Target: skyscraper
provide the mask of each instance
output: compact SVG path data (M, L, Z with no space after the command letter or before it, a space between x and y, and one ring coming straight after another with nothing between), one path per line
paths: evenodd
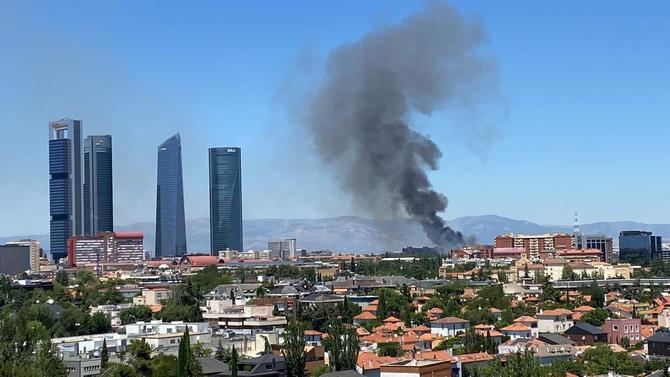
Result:
M50 137L49 142L49 169L50 179L49 183L50 203L50 249L53 259L57 261L67 255L67 241L71 236L83 234L82 217L83 219L82 196L82 137L80 120L64 119L57 121L49 122Z
M218 252L228 248L234 250L243 251L242 205L241 178L241 148L225 147L223 148L209 148L210 226L210 242L212 255L218 255Z
M176 134L161 144L158 149L157 186L156 225L156 237L155 258L180 256L186 254L186 241L183 184L181 149L180 135Z
M670 255L662 252L662 240L661 236L653 236L652 232L640 231L621 231L619 238L619 260L623 262L635 264L645 265L650 263L652 259L661 258L665 261L670 261Z
M113 230L113 202L112 167L112 138L108 135L102 136L87 136L84 143L84 185L83 190L84 202L83 206L84 214L84 234L88 236L94 236L101 232L109 232Z

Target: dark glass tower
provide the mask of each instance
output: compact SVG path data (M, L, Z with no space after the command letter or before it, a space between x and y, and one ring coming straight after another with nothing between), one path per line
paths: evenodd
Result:
M241 180L241 148L227 147L223 148L209 148L210 204L210 237L211 253L216 256L219 251L228 249L243 251L242 205Z
M89 136L85 139L84 146L84 188L83 192L84 200L83 208L84 212L84 234L92 236L104 231L113 231L113 196L112 173L112 138L108 135L102 136Z
M670 256L662 252L662 240L661 236L653 236L652 232L642 231L621 231L619 238L619 260L622 262L641 265L646 265L650 263L652 259L661 258L665 261L670 261Z
M52 257L56 262L67 255L67 242L70 237L83 234L82 219L83 215L82 200L82 137L80 120L64 119L49 123L50 136L49 141L49 170L50 178L49 183L50 205L50 250Z
M156 239L155 254L156 258L181 256L186 254L186 241L183 184L181 149L180 135L176 134L160 145L158 149L157 190L156 221Z

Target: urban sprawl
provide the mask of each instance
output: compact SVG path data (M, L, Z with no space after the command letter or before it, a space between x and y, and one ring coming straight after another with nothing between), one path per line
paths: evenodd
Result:
M297 238L269 240L266 250L244 250L242 236L241 148L209 148L210 251L187 252L180 138L177 134L158 146L156 217L156 241L149 253L141 231L114 231L111 135L83 136L81 120L65 119L49 123L50 246L47 253L35 239L17 240L0 246L0 376L264 376L474 377L479 376L668 376L670 358L670 249L657 234L637 229L622 230L616 240L604 235L583 234L576 224L574 232L536 235L502 234L481 244L450 248L408 246L402 250L377 253L300 249Z

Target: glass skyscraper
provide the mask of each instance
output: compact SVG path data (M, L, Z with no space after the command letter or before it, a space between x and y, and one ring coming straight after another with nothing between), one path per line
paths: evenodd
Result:
M650 263L652 259L661 258L666 261L669 261L668 255L662 252L662 240L661 236L653 236L652 232L640 231L621 231L619 238L619 261L635 264L645 265Z
M94 236L101 232L109 231L113 231L113 196L112 173L112 138L108 135L102 136L87 136L84 143L84 186L83 190L84 202L83 206L84 214L84 234L90 236Z
M210 242L212 255L216 255L220 251L227 249L243 251L242 205L241 174L241 148L226 147L222 148L209 148L210 206Z
M82 166L82 137L81 120L63 119L58 121L49 122L49 173L50 177L49 184L50 206L50 250L52 257L56 262L67 255L67 242L70 237L83 234Z
M181 148L180 135L176 134L161 144L158 149L157 186L156 225L156 237L155 258L181 256L186 254L187 248L186 241L183 184Z

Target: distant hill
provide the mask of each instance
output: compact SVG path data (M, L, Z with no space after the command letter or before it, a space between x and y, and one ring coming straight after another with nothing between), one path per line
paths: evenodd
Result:
M284 238L297 238L298 247L310 250L331 250L356 252L398 250L407 245L418 246L430 245L419 225L407 219L374 220L350 216L344 217L317 219L261 219L244 221L244 249L266 249L268 240ZM480 243L492 243L496 235L510 233L535 234L557 232L571 232L572 226L554 225L544 225L492 215L455 218L449 221L449 225L467 235L474 236ZM620 222L601 222L581 225L582 231L589 234L605 234L616 239L621 230L648 230L670 239L670 224L650 224L622 221ZM205 218L187 220L187 237L189 252L209 251L209 220ZM155 225L151 221L124 226L117 226L118 231L131 230L144 232L146 249L153 250L155 242ZM48 234L22 236L0 237L0 243L23 238L39 239L45 250L49 249Z

